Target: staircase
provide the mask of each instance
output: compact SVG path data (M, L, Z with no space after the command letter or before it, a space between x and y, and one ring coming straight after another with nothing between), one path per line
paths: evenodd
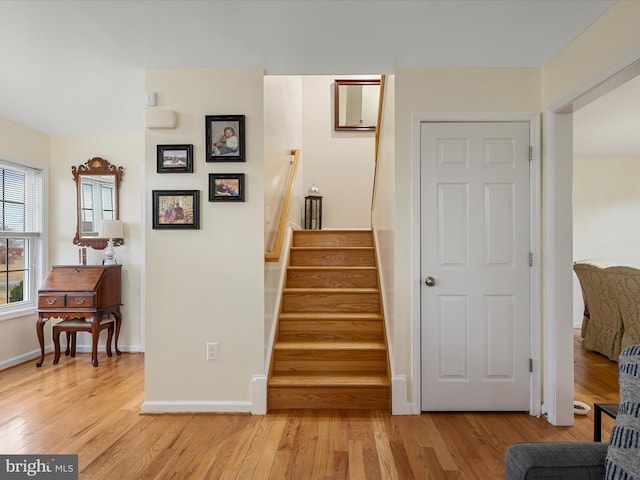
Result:
M372 232L368 230L294 230L273 351L268 384L268 409L316 408L339 409L390 409L390 386L387 347Z

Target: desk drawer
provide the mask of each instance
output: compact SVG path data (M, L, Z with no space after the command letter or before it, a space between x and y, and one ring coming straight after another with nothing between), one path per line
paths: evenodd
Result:
M43 293L39 294L38 305L38 309L62 309L67 308L71 309L78 308L84 309L89 308L95 308L96 304L96 297L94 294L85 292L80 293Z
M66 295L62 294L40 294L38 300L38 308L50 309L53 308L63 308L66 306L65 303Z
M67 294L67 308L91 308L95 307L95 296L91 294Z

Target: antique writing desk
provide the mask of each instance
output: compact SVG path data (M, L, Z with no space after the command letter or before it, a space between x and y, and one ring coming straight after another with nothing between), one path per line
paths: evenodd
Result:
M49 318L84 318L92 324L92 366L98 366L97 349L100 319L111 314L115 316L115 347L117 355L121 354L118 348L118 340L122 319L120 311L121 301L121 265L78 265L76 266L54 266L46 278L38 293L38 318L36 322L36 329L41 350L41 358L36 364L40 368L44 359L44 325Z

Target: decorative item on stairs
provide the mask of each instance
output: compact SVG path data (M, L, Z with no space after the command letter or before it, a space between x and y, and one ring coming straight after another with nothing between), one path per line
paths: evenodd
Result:
M117 264L114 247L114 239L119 239L123 238L123 223L119 220L102 220L100 227L100 238L108 238L107 246L105 250L105 257L103 261L103 265L113 265Z
M317 186L313 183L305 198L305 229L308 230L322 229L322 197Z

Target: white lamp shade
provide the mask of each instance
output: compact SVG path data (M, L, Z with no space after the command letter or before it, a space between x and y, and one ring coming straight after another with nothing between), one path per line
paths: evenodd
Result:
M100 238L115 239L123 238L123 223L119 220L102 220L100 225L99 236Z

